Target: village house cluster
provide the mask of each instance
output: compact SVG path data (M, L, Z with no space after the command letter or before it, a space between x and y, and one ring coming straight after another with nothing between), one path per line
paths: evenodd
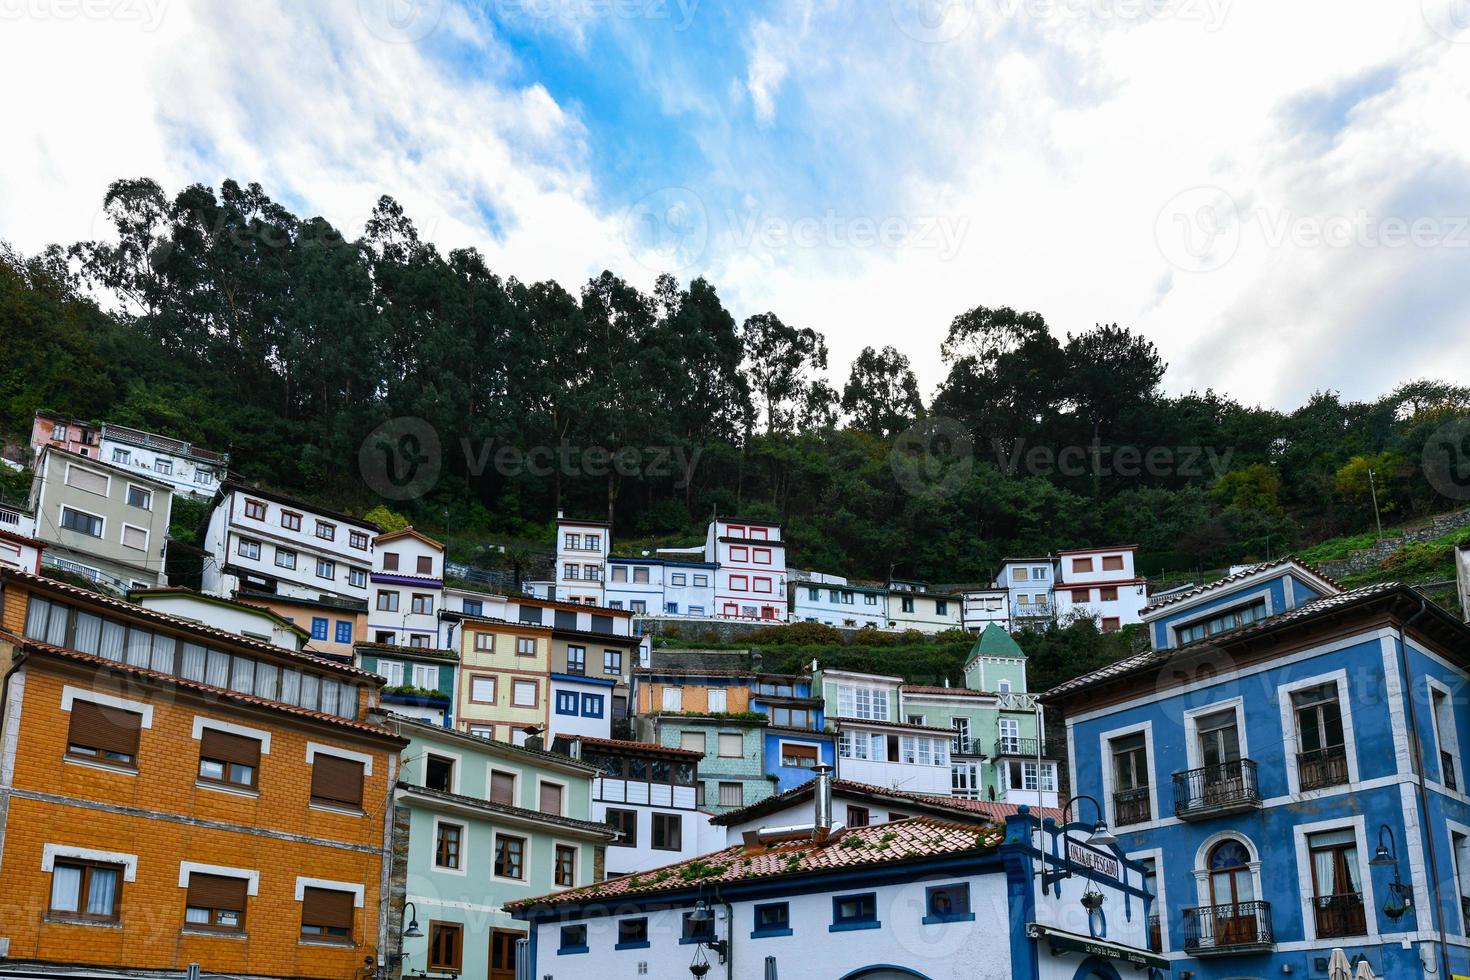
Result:
M1235 569L1221 580L1149 596L1126 547L1009 560L984 588L862 583L788 568L779 526L718 517L700 549L619 557L608 524L559 517L554 578L509 595L452 578L441 542L413 527L394 530L232 479L224 458L146 433L47 418L26 525L0 529L0 895L0 977L467 977L512 980L696 976L951 980L974 978L1209 980L1286 975L1327 978L1337 949L1352 967L1389 977L1470 974L1470 797L1466 793L1470 627L1401 585L1349 589L1292 557ZM653 644L649 621L817 622L841 627L974 633L965 662L939 685L775 657L767 651ZM1084 616L1107 630L1138 622L1148 649L1041 693L1029 690L1025 626ZM171 496L204 486L209 471L201 591L170 585L162 573Z

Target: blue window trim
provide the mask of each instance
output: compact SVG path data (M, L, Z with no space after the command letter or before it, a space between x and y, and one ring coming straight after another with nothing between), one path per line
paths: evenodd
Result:
M832 901L832 923L829 927L829 932L852 931L881 928L881 922L877 919L876 908L876 892L868 892L833 896ZM842 901L866 898L872 899L874 914L870 917L840 920L838 914L839 905Z
M311 627L311 635L313 639L326 640L329 621L326 617L313 617Z
M574 692L557 692L555 711L558 715L578 716L578 695Z
M651 943L647 938L641 940L625 942L619 942L614 945L614 950L646 949L651 947ZM619 933L621 933L621 928L623 923L641 922L644 924L645 936L647 935L647 917L641 917L621 920L618 925Z
M781 937L794 935L790 925L789 902L774 902L755 905L753 915L755 927L750 934L751 939ZM771 908L780 908L784 910L783 918L786 925L763 929L759 926L761 910Z
M614 945L614 949L619 951L623 950L644 949L650 948L651 942L646 941L642 941L623 943L618 943Z
M933 897L936 892L962 890L964 895L964 905L966 910L940 914L927 911L920 921L925 925L959 922L975 921L975 914L970 910L969 893L970 887L968 882L957 882L948 884L927 887L925 894L925 910L932 909Z
M600 719L604 717L604 699L603 695L581 694L581 709L583 717Z
M587 933L585 924L580 926L563 926L561 932L561 944L557 951L557 955L567 955L580 954L589 952L589 948L586 942ZM582 928L582 943L578 945L567 945L566 942L568 929Z
M483 602L480 600L464 600L463 607L464 613L472 615L483 615Z
M352 639L352 630L353 624L349 621L337 621L336 628L336 642L341 643L350 643Z

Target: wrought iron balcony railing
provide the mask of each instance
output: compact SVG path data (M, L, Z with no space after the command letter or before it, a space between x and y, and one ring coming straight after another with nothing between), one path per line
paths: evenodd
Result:
M1341 785L1345 785L1349 781L1346 750L1340 746L1312 752L1297 754L1299 786L1303 791Z
M1124 826L1147 822L1152 818L1150 787L1145 786L1114 793L1114 820L1117 825Z
M1045 743L1035 738L1018 738L1001 738L996 741L994 753L995 757L1010 757L1035 758L1039 754L1045 757L1047 753Z
M1269 902L1250 901L1231 904L1186 908L1182 910L1185 951L1201 956L1261 950L1275 945Z
M1253 760L1242 759L1174 774L1174 814L1181 819L1200 819L1258 808L1261 802L1257 776L1257 765Z
M1318 939L1363 936L1367 934L1365 907L1361 893L1348 893L1314 898L1312 901Z

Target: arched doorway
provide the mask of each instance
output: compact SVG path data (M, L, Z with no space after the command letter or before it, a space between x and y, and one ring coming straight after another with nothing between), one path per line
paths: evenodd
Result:
M1207 859L1208 883L1214 944L1221 945L1252 941L1256 935L1255 917L1255 895L1250 852L1244 843L1234 838L1227 838L1216 844L1210 851Z

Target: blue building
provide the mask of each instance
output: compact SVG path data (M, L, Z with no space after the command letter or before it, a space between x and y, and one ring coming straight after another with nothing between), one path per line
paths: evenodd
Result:
M1211 585L1171 594L1143 611L1153 649L1061 685L1043 699L1065 713L1073 790L1097 798L1124 854L1147 868L1158 914L1150 944L1173 963L1173 975L1204 980L1285 975L1324 977L1333 947L1366 959L1379 977L1470 974L1470 799L1465 792L1463 728L1470 729L1460 692L1470 674L1470 628L1402 585L1387 584L1346 591L1309 565L1289 559L1244 568Z
M757 674L750 679L749 704L751 711L765 716L767 720L764 730L764 772L776 782L775 792L780 793L804 784L812 778L812 771L817 765L835 766L835 735L826 731L823 698L812 696L810 676Z

